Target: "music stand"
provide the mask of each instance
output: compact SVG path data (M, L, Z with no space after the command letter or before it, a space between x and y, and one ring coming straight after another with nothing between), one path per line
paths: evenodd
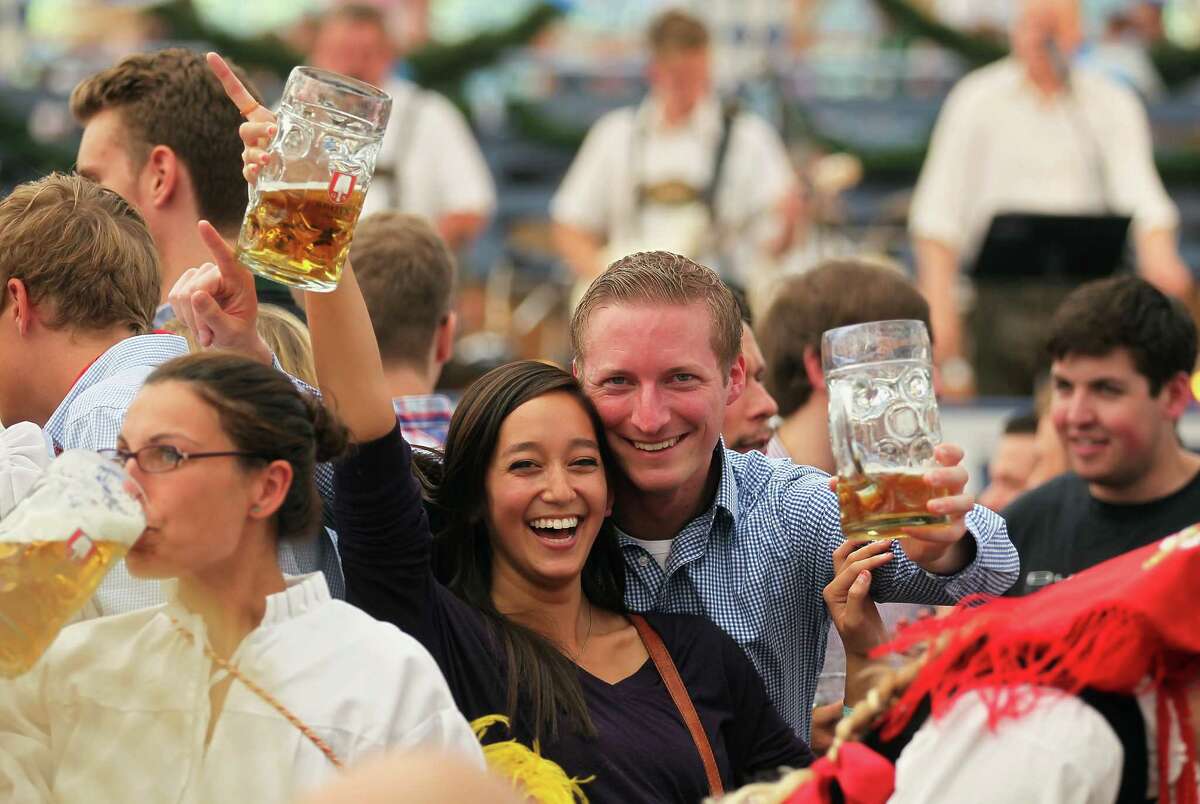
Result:
M1076 284L1112 275L1125 265L1126 248L1131 217L1115 215L1062 215L1007 213L994 216L974 266L974 277L977 282L1013 282L1033 279L1060 284Z

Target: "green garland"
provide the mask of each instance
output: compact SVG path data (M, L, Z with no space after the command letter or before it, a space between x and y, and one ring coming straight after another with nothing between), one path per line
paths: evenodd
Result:
M454 95L464 79L472 72L493 65L506 51L526 44L549 24L564 14L561 6L541 2L509 26L481 33L454 44L428 43L405 56L416 83ZM293 67L302 63L302 56L277 37L270 35L247 39L234 36L207 24L200 18L190 0L170 0L147 11L166 26L168 38L184 41L205 41L244 67L268 70L284 79Z
M202 41L211 44L212 48L247 69L261 69L269 71L283 78L287 76L291 69L302 61L301 56L275 35L245 38L232 35L209 25L200 18L190 0L171 0L147 9L146 13L158 19L166 28L166 38L181 41Z
M457 89L472 72L492 66L509 50L525 45L550 24L564 14L562 6L549 3L539 3L508 27L482 32L462 41L450 45L431 43L413 51L406 58L415 82L425 87L440 90L452 95L458 94Z
M931 41L957 54L973 67L981 66L1004 56L1009 51L1004 43L985 34L970 34L943 24L926 12L914 6L910 0L874 0L875 4L889 19L903 36ZM1163 41L1152 47L1148 55L1168 89L1176 89L1200 77L1200 48L1183 48Z

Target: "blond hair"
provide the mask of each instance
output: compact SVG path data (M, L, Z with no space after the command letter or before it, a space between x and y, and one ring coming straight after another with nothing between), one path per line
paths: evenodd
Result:
M258 310L257 331L275 355L284 371L312 386L317 386L317 380L310 334L306 325L296 316L284 308L269 304L261 304Z
M48 327L98 332L121 327L136 335L150 331L160 296L159 257L151 236L140 214L120 196L81 176L53 173L41 179L20 185L0 203L0 285L17 278L24 283L31 303L45 307ZM0 310L6 301L0 297Z
M586 338L590 317L600 307L611 304L624 305L661 305L684 306L702 302L709 310L711 325L710 344L723 370L727 373L741 352L742 321L738 304L732 292L712 270L678 254L661 251L633 253L613 263L591 283L575 310L570 323L570 340L573 353L580 362L585 359Z

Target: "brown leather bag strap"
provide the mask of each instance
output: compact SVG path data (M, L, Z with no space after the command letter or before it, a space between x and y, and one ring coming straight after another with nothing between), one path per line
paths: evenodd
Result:
M692 737L702 761L712 796L721 796L724 791L715 757L698 715L674 663L661 638L641 615L631 614L630 618Z

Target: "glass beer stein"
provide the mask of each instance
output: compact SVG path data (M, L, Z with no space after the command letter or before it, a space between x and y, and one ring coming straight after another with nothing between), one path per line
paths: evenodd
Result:
M277 133L267 150L272 160L262 167L254 185L236 247L237 259L256 273L280 283L311 291L331 291L337 286L375 166L392 103L390 96L373 86L348 77L309 67L297 67L292 71L280 101Z
M122 558L146 529L139 486L116 464L88 450L69 450L54 460L12 512L0 522L0 677L14 677L28 670L51 644L61 628L86 604L110 567Z
M942 441L939 414L933 388L930 338L923 322L898 319L837 328L823 333L822 358L829 398L828 417L832 451L837 465L837 487L843 532L848 540L873 540L904 537L906 530L949 523L949 516L931 514L927 509L928 500L945 495L946 490L932 488L922 476L936 465L933 448Z

